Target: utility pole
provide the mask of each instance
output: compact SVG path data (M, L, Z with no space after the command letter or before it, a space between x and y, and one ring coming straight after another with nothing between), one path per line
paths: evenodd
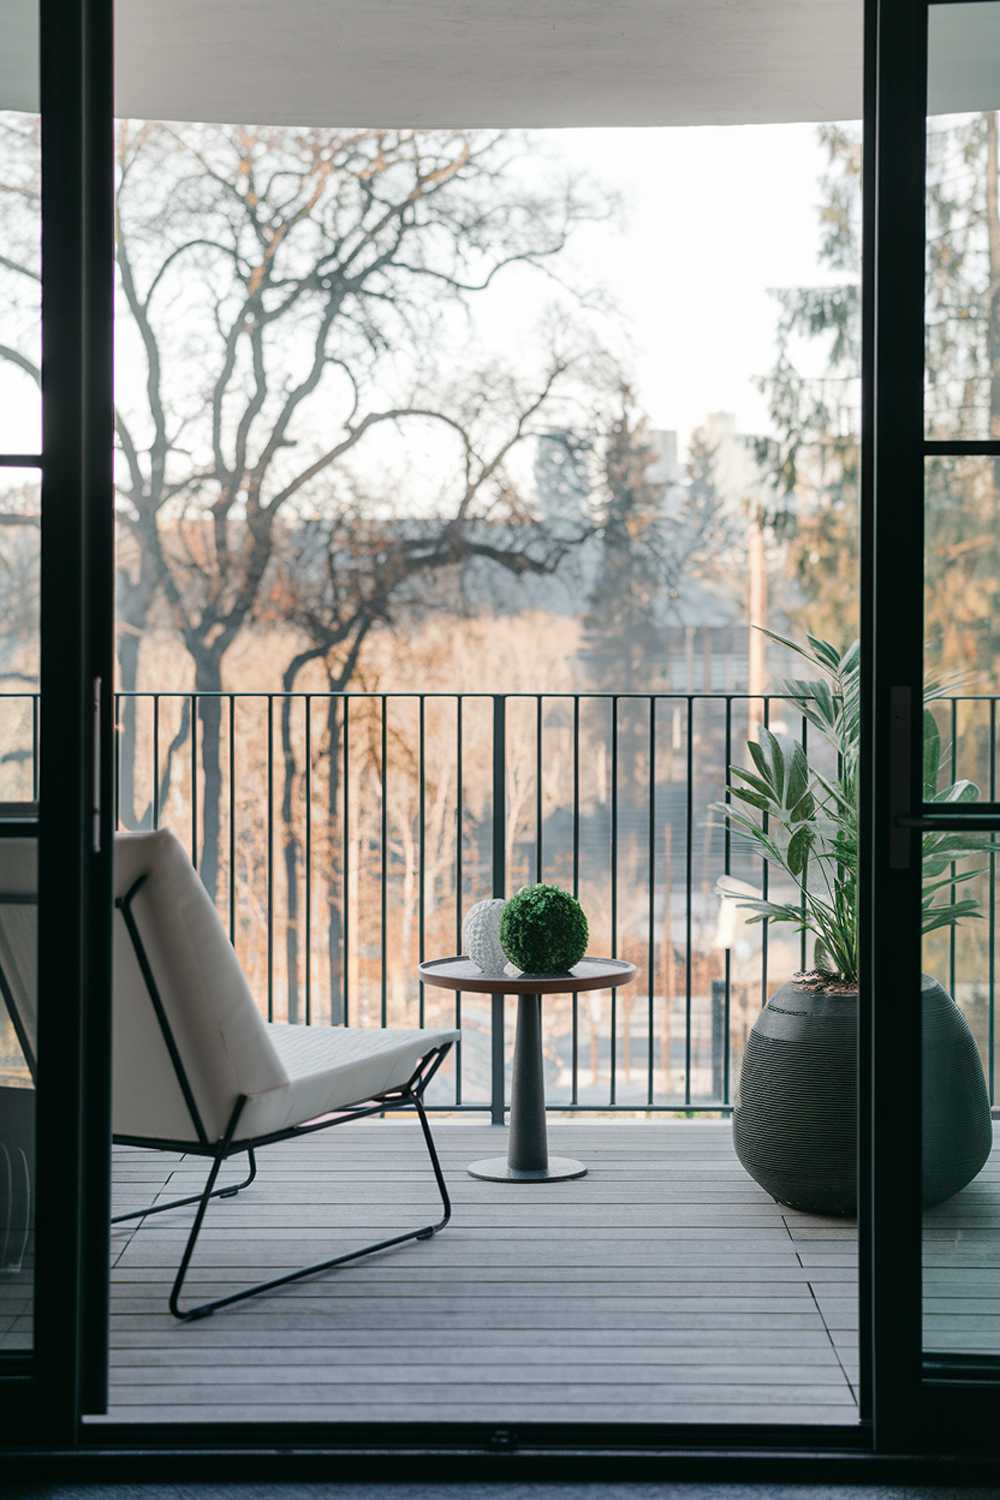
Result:
M763 696L767 689L766 638L758 627L767 626L767 575L763 512L759 506L750 506L749 510L750 522L748 542L748 613L749 629L748 652L748 691L752 698L748 706L748 738L756 738L763 719Z

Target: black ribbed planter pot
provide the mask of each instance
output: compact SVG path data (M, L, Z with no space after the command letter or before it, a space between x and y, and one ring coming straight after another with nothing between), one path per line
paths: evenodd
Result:
M781 988L761 1011L748 1037L733 1114L734 1143L738 1158L751 1176L781 1203L812 1213L848 1216L856 1213L856 1089L858 997L856 993L818 993L793 980ZM926 1207L942 1201L962 1189L982 1168L993 1145L988 1091L977 1046L967 1022L952 998L936 981L924 975L922 986L923 1199Z

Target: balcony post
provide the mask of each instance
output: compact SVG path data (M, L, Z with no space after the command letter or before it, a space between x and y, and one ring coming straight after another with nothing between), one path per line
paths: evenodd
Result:
M492 893L495 898L504 898L506 890L506 697L497 693L492 700L493 765L492 786ZM505 1119L505 1002L503 994L493 994L492 999L491 1032L491 1123L503 1126Z

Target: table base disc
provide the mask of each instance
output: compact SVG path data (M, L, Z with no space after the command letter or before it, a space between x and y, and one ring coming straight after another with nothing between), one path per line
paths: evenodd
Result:
M565 1180L582 1177L588 1170L586 1164L576 1159L551 1155L546 1168L535 1170L520 1170L510 1167L504 1155L477 1161L467 1167L468 1173L475 1178L491 1181L520 1182L541 1182Z

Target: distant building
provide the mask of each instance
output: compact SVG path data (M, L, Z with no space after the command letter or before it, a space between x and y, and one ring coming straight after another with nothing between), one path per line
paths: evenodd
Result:
M722 411L707 413L699 429L707 443L714 451L715 481L720 494L735 509L763 492L768 483L754 455L751 437L738 431L734 414Z
M649 471L649 477L655 481L662 482L666 488L683 485L686 477L684 467L680 461L678 435L675 430L655 429L650 435L652 443L660 455Z

